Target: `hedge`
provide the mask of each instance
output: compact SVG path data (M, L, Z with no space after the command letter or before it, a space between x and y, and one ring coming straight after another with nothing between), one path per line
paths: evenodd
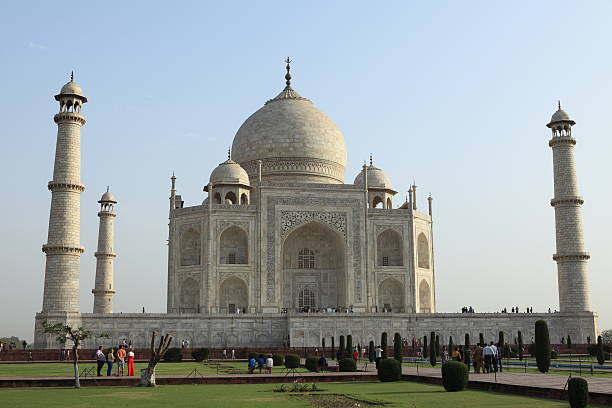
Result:
M356 361L351 358L345 358L341 360L340 360L338 364L339 366L339 371L344 372L355 372L356 370Z
M278 354L274 354L272 357L274 366L277 367L282 366L284 363L284 358L283 356Z
M551 347L547 323L543 320L538 320L535 324L535 350L537 366L540 372L545 373L549 371L551 356Z
M575 377L568 380L568 398L571 408L583 408L587 407L588 403L588 385L587 381L582 378Z
M178 348L174 347L176 348L169 348L166 352L163 358L165 362L179 362L183 359L182 348Z
M307 357L305 361L305 366L308 371L313 372L318 372L318 358L316 357Z
M292 354L288 354L290 355L285 356L284 361L285 367L291 369L299 368L300 364L300 359L298 355Z
M209 349L205 348L196 348L191 351L191 355L194 359L197 362L201 362L205 360L208 360L209 356Z

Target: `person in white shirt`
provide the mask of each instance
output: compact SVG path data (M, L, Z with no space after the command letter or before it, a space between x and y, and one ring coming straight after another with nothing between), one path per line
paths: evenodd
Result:
M273 359L271 355L268 355L265 363L266 365L265 364L266 373L270 374L272 373L273 363Z
M382 358L382 354L383 350L380 346L377 346L375 349L375 354L376 368L378 369L379 364Z
M492 366L493 350L490 345L486 345L483 350L483 354L485 366L485 371L486 373L490 373L492 369L491 364Z
M223 349L223 358L224 360L227 359L227 350L225 349Z
M498 360L497 362L498 354L498 350L496 346L491 341L490 346L492 350L492 367L494 372L497 372L498 366Z
M235 360L235 351L233 348L231 351L231 359L234 360Z

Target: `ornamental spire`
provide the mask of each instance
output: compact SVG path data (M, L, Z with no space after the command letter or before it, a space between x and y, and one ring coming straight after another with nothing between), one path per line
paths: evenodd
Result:
M70 82L74 82L74 72L73 70L71 71Z
M292 79L290 72L290 63L292 62L290 58L288 56L285 61L287 65L286 66L286 70L287 72L285 76L286 81L286 85L289 86L291 85L291 77Z

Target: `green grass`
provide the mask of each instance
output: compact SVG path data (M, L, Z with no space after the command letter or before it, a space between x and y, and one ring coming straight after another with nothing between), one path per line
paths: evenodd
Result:
M247 373L247 362L222 362L218 364L218 370L216 364L190 362L168 363L160 362L156 369L156 374L161 375L187 375L197 368L198 372L202 374L234 374ZM73 376L73 364L68 363L46 363L0 364L0 377L36 377ZM96 363L79 363L79 373L88 368L93 367L95 374L96 367ZM135 363L135 374L139 377L139 370L146 367L147 363ZM273 372L284 372L284 367L274 367ZM308 372L303 367L295 371L298 372ZM113 367L113 372L116 373L116 363ZM106 376L106 365L102 372ZM125 371L127 375L127 365Z
M262 407L271 408L314 407L331 406L342 408L342 405L311 405L304 399L285 393L271 392L278 386L273 384L256 385L196 385L164 386L156 388L120 387L85 387L78 390L65 388L0 389L0 400L4 407L43 407L47 408L62 407L80 408L105 406L138 408L173 407L189 408L194 407ZM469 391L450 393L446 392L439 386L408 382L385 383L373 382L358 382L356 383L326 383L316 384L325 391L316 395L343 394L362 400L387 403L386 407L396 407L477 408L481 407L520 408L537 406L539 408L567 408L568 402L476 391ZM594 408L599 406L589 405Z
M594 364L594 372L592 376L590 373L590 366L588 366L583 362L582 372L578 369L558 369L554 368L554 359L548 372L551 374L555 374L567 376L571 373L573 375L580 375L590 377L612 378L612 371L597 371L597 363ZM536 374L540 373L536 367L527 367L526 372L524 367L518 366L509 366L505 364L503 366L503 372L514 373L527 373ZM410 362L402 362L404 366L414 367L418 364ZM428 362L422 362L417 365L420 367L432 367ZM473 367L470 367L470 374L473 374ZM435 368L440 368L440 363L439 361Z

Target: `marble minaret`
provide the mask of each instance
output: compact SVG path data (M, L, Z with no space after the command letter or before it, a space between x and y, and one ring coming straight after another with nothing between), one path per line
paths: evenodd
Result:
M81 89L73 80L69 81L54 98L59 102L59 111L53 118L58 127L53 176L53 180L48 183L48 188L52 193L47 243L41 248L46 255L45 277L42 313L67 312L79 312L79 291L80 257L84 250L80 243L80 194L85 190L80 178L80 128L87 122L81 113L82 105L88 101Z
M557 262L559 295L560 312L574 312L591 311L588 286L587 263L590 257L584 246L581 206L585 200L579 195L575 166L574 149L576 142L572 135L572 127L575 123L566 112L562 110L559 102L559 107L547 125L552 131L552 137L549 144L553 152L554 186L554 197L551 202L555 212L556 242L556 252L552 258Z
M91 291L94 295L94 300L93 313L112 313L112 298L115 293L113 282L113 266L116 255L114 251L114 222L116 215L114 208L117 202L108 188L99 201L101 207L98 213L100 220L99 226L98 245L95 255L96 259L96 267L95 288Z

